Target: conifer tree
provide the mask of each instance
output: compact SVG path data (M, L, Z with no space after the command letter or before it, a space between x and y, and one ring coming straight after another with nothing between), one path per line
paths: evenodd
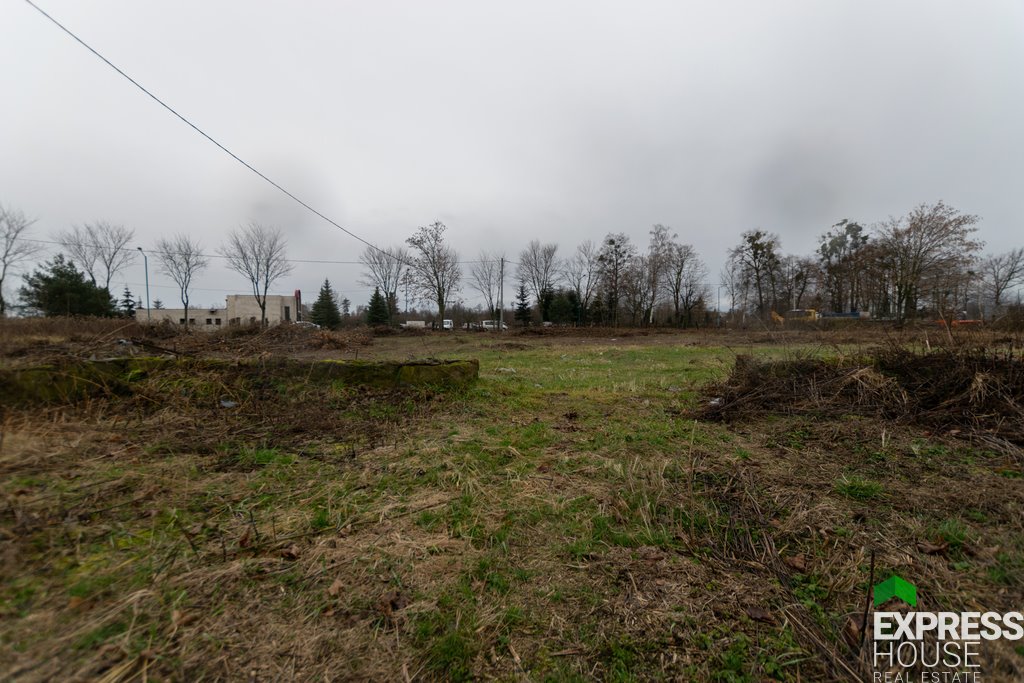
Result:
M375 288L374 294L371 298L367 311L367 323L370 325L387 325L389 318L389 312L387 302L380 292L379 288Z
M124 318L134 318L135 316L136 306L134 298L127 285L126 285L121 299L119 303L119 308Z
M525 327L529 324L532 316L530 302L525 283L521 282L515 298L516 300L514 316L515 320Z
M336 301L336 296L330 285L329 281L326 278L320 290L318 297L311 309L310 316L310 320L314 323L325 329L337 329L341 321L341 316Z
M77 270L74 264L59 254L53 259L43 264L32 273L22 276L25 283L20 289L20 295L26 307L47 316L71 316L78 315L111 317L117 314L115 301L105 287L99 287L91 282L83 272Z

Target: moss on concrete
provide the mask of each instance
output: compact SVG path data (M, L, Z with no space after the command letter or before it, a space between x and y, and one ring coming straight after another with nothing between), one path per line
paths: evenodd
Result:
M349 385L385 388L418 387L448 388L466 386L479 376L479 362L475 360L432 360L407 362L337 361L320 361L306 362L289 360L271 364L235 363L227 361L141 357L136 357L0 370L0 405L15 406L72 403L91 396L131 395L134 383L158 373L188 370L220 371L226 374L237 372L241 368L259 369L261 376L275 375L307 382L339 382Z

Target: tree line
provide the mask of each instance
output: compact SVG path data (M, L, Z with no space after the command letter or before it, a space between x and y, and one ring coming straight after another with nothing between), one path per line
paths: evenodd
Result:
M135 262L140 255L147 258L141 247L131 248L135 231L120 225L99 221L73 227L54 236L63 251L22 277L23 282L18 291L23 309L47 316L69 315L132 316L142 303L133 299L127 286L120 300L114 299L109 284L116 274ZM217 251L231 269L245 278L261 311L261 323L266 324L266 300L271 285L291 272L294 268L287 258L286 241L280 229L253 222L232 231ZM151 253L155 258L157 270L170 278L177 285L186 321L189 317L193 281L209 266L210 259L200 241L182 233L158 239ZM9 304L4 295L4 285L15 268L37 256L41 246L26 236L33 223L22 212L0 206L0 316L6 315ZM163 308L158 300L154 308Z
M790 310L810 308L840 314L870 313L873 318L891 319L899 323L928 316L992 318L1005 310L1009 295L1024 282L1024 249L1015 248L1003 253L981 255L983 243L976 238L978 217L961 212L941 202L919 205L904 216L887 218L869 229L854 220L841 220L819 237L816 251L808 255L784 254L778 235L761 230L744 231L739 244L731 249L721 278L737 311L764 319Z
M453 307L463 309L462 292L472 289L483 301L481 316L492 319L509 310L518 324L697 326L724 316L768 320L795 309L810 309L854 316L864 313L901 322L928 315L997 315L1024 281L1024 248L981 256L982 242L976 238L978 219L940 202L867 226L846 218L822 233L812 254L786 254L778 235L761 229L747 230L730 250L718 284L711 285L707 266L693 246L666 225L653 225L643 246L624 233L610 233L597 243L587 239L566 254L557 243L533 240L512 259L502 252L483 251L465 262L446 238L446 225L438 221L418 228L403 244L386 247L367 246L360 255L360 283L374 289L364 320L372 324L395 324L403 297L406 309L425 304L442 320ZM56 236L63 252L24 278L19 292L23 306L47 315L76 314L108 315L127 308L128 292L117 303L109 293L111 278L133 262L143 250L129 247L135 232L120 225L96 222L72 228ZM266 321L266 296L271 285L292 272L282 230L254 223L233 230L217 251L231 269L245 277ZM184 234L159 239L153 251L158 269L176 283L187 319L192 283L210 264L199 241ZM0 316L7 311L2 289L11 272L39 252L26 235L32 223L17 211L0 207ZM351 317L349 300L340 301L326 280L311 314L314 321L331 328ZM730 310L720 310L723 290Z

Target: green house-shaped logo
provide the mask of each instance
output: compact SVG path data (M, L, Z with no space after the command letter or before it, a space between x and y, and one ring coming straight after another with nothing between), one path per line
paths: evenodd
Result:
M875 607L879 607L890 599L895 597L900 599L912 607L916 607L917 601L917 594L916 587L897 575L893 575L888 579L876 585L873 590Z

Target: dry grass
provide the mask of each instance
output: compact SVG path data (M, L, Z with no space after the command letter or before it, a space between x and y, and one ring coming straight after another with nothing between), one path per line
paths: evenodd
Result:
M697 335L574 339L425 334L378 339L364 352L403 358L411 354L480 357L483 378L468 392L395 394L308 385L270 374L263 385L194 373L150 378L135 398L98 399L82 406L8 413L0 457L0 532L4 537L0 656L13 680L211 680L656 679L736 681L853 679L865 672L859 627L873 556L877 578L895 570L918 585L923 604L951 608L1018 609L1024 595L1021 466L1006 453L956 434L871 413L820 417L766 410L726 424L692 420L700 384L727 373L731 353ZM833 389L854 402L892 392L887 374L873 367L847 374ZM1020 680L1024 659L1010 648L985 652L985 680ZM966 384L964 401L990 401L994 379ZM790 351L770 343L747 351L762 358L790 355ZM215 408L222 394L239 400L236 410Z

